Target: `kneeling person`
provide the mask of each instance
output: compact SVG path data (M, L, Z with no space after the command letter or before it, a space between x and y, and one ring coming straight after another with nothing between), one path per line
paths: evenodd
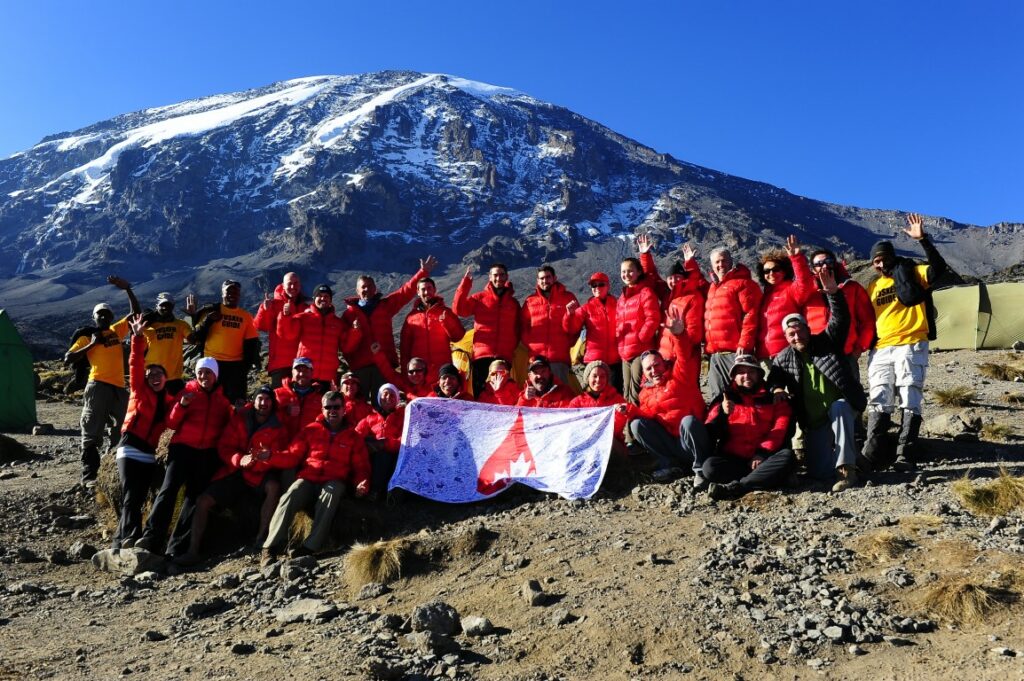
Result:
M764 383L761 366L753 355L737 355L730 373L730 383L713 402L704 424L692 417L683 418L681 441L684 450L694 457L695 489L707 488L712 499L734 499L751 491L781 487L795 466L795 457L791 449L785 448L791 417L791 409L786 399L777 399Z
M348 488L353 488L356 497L366 497L370 488L370 468L365 444L345 417L345 401L341 393L329 390L322 398L322 414L312 423L302 429L287 449L289 458L294 462L301 462L297 479L284 494L271 520L268 537L263 546L261 564L268 564L274 560L286 543L293 518L298 511L315 504L312 530L302 545L294 553L298 555L306 555L318 551L326 541L341 498Z

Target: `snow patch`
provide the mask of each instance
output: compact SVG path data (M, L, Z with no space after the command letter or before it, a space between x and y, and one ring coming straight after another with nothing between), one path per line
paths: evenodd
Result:
M443 74L435 74L454 87L476 97L488 99L499 95L510 96L522 96L524 93L508 87L497 86Z

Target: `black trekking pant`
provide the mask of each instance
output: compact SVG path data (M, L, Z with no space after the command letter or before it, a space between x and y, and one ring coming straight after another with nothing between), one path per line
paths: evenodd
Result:
M215 449L200 450L181 444L170 444L168 461L162 486L158 493L145 528L144 537L156 547L163 543L175 509L179 491L184 487L184 497L170 541L167 546L167 555L173 556L188 552L192 520L197 499L206 488L220 462Z

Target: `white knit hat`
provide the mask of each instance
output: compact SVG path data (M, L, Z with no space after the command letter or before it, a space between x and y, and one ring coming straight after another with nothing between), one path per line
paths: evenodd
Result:
M203 357L196 362L196 374L198 375L199 370L205 368L213 372L215 376L219 378L219 366L217 360L211 357Z

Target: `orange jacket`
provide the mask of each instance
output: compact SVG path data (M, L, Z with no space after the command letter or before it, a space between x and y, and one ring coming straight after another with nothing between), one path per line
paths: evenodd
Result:
M427 361L427 376L434 376L441 366L452 361L451 343L457 342L463 338L465 331L458 316L445 305L442 297L434 297L425 305L422 300L416 300L402 326L400 336L400 354L402 362L406 363L415 356Z
M762 293L758 285L752 280L750 270L742 264L738 264L719 281L713 282L710 286L705 307L705 352L709 354L719 352L734 352L741 347L752 353L756 348L758 325L758 314Z
M575 295L570 292L559 282L554 282L548 296L542 294L539 287L524 300L520 315L521 340L527 347L531 355L544 355L550 362L570 363L570 351L577 335L568 333L564 326L566 307L569 302L579 304Z
M503 295L497 295L489 281L481 292L470 295L471 278L464 276L454 295L452 308L459 317L474 316L473 354L476 359L488 357L498 357L508 360L512 359L520 338L519 316L520 306L514 295L512 285L508 284Z
M264 424L255 424L252 414L252 404L247 404L244 408L235 412L229 421L218 443L218 452L223 464L214 476L213 480L224 478L238 470L242 471L243 480L251 487L260 486L267 472L275 468L280 468L292 461L285 452L289 442L287 429L274 413ZM268 460L258 460L254 457L263 447L272 451ZM248 468L241 468L241 460L247 454L253 455L254 461Z
M396 314L415 297L418 281L429 274L420 268L408 281L395 291L385 296L378 292L368 305L360 306L358 297L348 297L345 301L348 308L359 312L367 319L368 325L359 342L352 352L345 355L352 370L365 368L374 364L371 347L374 342L379 342L382 351L392 366L398 365L399 359L395 348L393 332L393 320Z
M285 368L290 368L292 360L297 357L298 337L290 338L283 338L278 334L277 325L284 305L288 300L283 285L278 284L274 291L272 300L268 304L269 310L265 309L264 304L259 305L254 319L254 323L257 329L268 334L268 348L267 372ZM297 314L306 310L309 306L301 294L292 303L291 314Z

